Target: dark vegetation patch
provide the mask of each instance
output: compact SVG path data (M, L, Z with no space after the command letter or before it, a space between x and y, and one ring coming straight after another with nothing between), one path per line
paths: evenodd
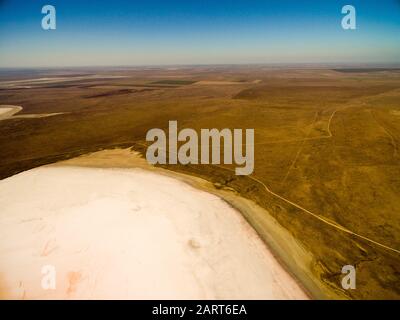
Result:
M346 101L349 99L370 94L378 94L385 91L396 88L396 86L382 86L378 85L368 86L347 86L339 85L335 86L331 85L292 85L276 86L270 85L268 86L259 86L242 90L238 94L234 95L233 99L255 100L260 99L265 99L271 102L284 103L289 103L294 105L298 105L301 103L306 103L322 101L325 103L341 103Z
M190 85L196 82L197 81L185 80L177 80L173 79L175 80L161 80L150 83L152 84L156 84L171 85Z
M87 86L91 84L93 85L97 85L99 83L100 79L85 79L81 80L69 80L52 83L41 83L27 84L33 87L48 88L68 88L75 87L83 85L87 85Z
M134 84L135 87L139 87L152 88L160 88L167 89L176 88L180 86L173 85L175 86L170 85L170 86L161 85L147 84L149 85L145 84Z
M337 69L331 69L334 71L344 73L363 73L382 72L387 71L392 72L390 71L396 72L400 71L400 68L341 68Z
M92 98L108 97L111 96L123 95L135 93L152 91L156 89L152 89L148 88L149 89L143 89L139 90L133 89L123 89L110 91L97 94L88 95L83 98L89 99Z

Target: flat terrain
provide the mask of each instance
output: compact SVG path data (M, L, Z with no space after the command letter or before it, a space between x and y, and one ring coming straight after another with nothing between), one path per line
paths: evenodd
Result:
M167 129L169 120L177 120L180 128L255 128L255 172L249 177L235 177L232 166L176 165L166 169L191 174L213 182L217 188L233 191L263 207L286 229L292 234L312 257L308 267L325 294L319 297L362 298L400 298L400 74L400 70L380 69L287 69L262 66L205 67L129 69L48 71L34 73L36 81L27 81L22 74L2 74L0 84L0 105L19 105L24 108L18 115L64 113L55 117L6 119L0 122L0 179L31 168L103 149L132 146L136 151L145 152L145 133L152 128ZM341 287L341 268L348 264L357 266L357 290L344 291ZM268 238L262 223L252 224L261 237Z
M238 212L216 196L196 189L178 180L139 169L123 169L85 168L69 166L49 166L30 170L0 182L0 262L0 297L10 299L304 299L308 297L277 261L251 227ZM47 265L55 266L57 273L57 289L45 291L41 287L41 267ZM24 193L24 202L20 201L20 195Z

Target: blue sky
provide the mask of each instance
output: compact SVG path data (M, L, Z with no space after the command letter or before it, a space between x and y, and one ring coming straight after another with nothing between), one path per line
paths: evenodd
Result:
M111 1L95 0L46 0L0 0L0 67L73 66L142 65L184 64L259 63L400 63L400 0L313 0L271 0L180 0L115 0ZM57 30L44 31L41 27L41 7L47 4L55 5L57 15ZM341 26L341 7L347 4L355 6L357 13L357 30L343 30Z

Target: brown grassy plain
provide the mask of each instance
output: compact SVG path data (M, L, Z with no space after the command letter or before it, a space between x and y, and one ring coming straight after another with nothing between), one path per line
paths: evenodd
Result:
M42 84L37 83L24 87L0 87L0 104L23 106L21 114L48 113L65 113L54 117L31 119L9 119L0 122L0 179L31 168L99 150L124 146L144 153L146 132L152 128L167 129L169 120L177 120L180 128L255 128L255 172L250 177L236 177L230 166L174 165L165 168L204 178L214 183L217 187L231 190L263 207L312 254L313 260L308 267L323 293L316 298L400 299L400 140L400 72L396 70L339 70L304 68L275 68L263 66L203 67L161 68L75 71L80 74L101 74L127 76L123 78L91 78ZM357 266L357 290L344 291L341 287L341 267L348 264ZM256 224L248 218L262 238L266 237L262 224ZM68 71L68 77L72 77L75 72Z

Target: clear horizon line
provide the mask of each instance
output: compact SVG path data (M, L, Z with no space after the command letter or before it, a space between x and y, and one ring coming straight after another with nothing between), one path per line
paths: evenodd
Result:
M400 67L400 62L361 62L357 63L353 62L259 62L261 63L256 62L252 63L192 63L174 64L170 63L162 64L123 64L119 65L115 64L95 65L78 65L48 66L44 65L30 66L0 66L0 69L7 69L11 70L24 69L56 69L79 68L142 68L173 67L191 67L214 66L321 66L319 67L328 66L347 66L370 67L374 66L379 68L380 67L390 66L395 67Z

